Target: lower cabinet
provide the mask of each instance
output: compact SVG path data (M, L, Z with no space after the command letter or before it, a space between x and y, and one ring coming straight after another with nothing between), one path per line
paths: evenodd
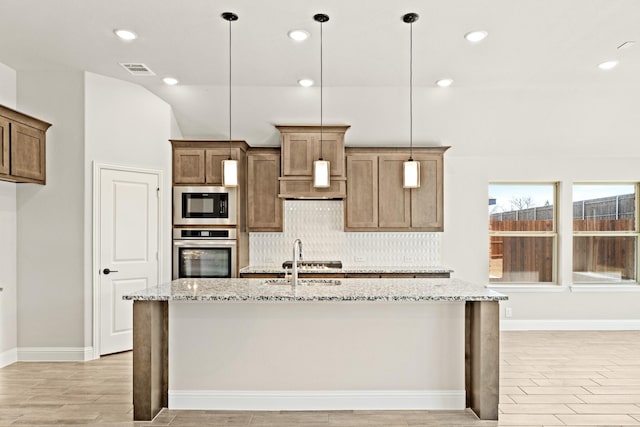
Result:
M407 155L398 154L397 148L355 148L347 149L347 195L345 203L345 231L443 231L443 154L449 147L422 147L414 149L413 158L420 162L421 186L416 189L403 189L403 162L407 160Z
M247 157L248 188L247 199L247 231L254 232L281 232L283 228L283 201L278 197L279 189L280 163L280 149L257 148L249 150Z
M446 272L430 273L421 272L421 273L412 272L396 273L329 273L307 272L309 273L299 272L299 278L318 278L322 279L335 278L354 278L359 279L376 278L374 279L383 278L450 278L450 273ZM285 276L284 272L280 273L240 273L240 277L245 278L262 278L266 279L273 278L284 278ZM287 274L291 274L290 269Z

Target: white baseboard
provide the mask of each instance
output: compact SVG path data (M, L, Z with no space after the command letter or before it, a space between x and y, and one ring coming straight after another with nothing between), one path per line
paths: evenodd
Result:
M0 353L0 368L13 364L13 363L17 362L18 358L17 348L13 348Z
M19 347L17 350L17 356L19 361L85 361L93 359L93 347Z
M599 320L516 320L502 319L500 323L500 329L504 331L548 330L640 330L640 319Z
M390 410L461 410L465 408L465 390L438 390L434 391L424 390L354 391L210 391L206 390L188 391L181 391L169 390L169 409L231 410Z

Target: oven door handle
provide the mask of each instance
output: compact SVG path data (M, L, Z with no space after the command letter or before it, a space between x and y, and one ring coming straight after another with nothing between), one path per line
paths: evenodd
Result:
M187 246L191 246L195 248L199 247L213 247L217 246L224 247L230 247L237 246L236 240L213 240L207 241L199 240L193 239L195 240L174 240L173 242L174 246L180 247Z

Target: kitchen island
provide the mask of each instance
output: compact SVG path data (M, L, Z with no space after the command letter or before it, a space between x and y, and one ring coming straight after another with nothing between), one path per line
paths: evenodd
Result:
M134 420L151 420L163 406L178 409L312 410L317 409L463 409L468 406L482 419L498 419L499 316L497 303L507 297L478 285L455 279L373 279L351 279L298 286L295 291L282 281L255 279L181 279L123 297L134 301Z

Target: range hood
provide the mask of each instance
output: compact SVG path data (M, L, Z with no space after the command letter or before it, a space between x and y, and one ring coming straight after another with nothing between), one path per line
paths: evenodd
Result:
M331 178L330 186L327 188L314 188L312 179L297 177L279 177L280 190L279 197L285 199L315 200L342 199L346 198L346 178Z
M310 199L314 200L335 199L344 199L346 195L346 177L344 135L350 125L326 125L322 126L312 125L274 125L281 134L281 168L279 182L279 197L286 199ZM330 183L328 188L317 188L313 186L313 162L320 159L330 162Z

